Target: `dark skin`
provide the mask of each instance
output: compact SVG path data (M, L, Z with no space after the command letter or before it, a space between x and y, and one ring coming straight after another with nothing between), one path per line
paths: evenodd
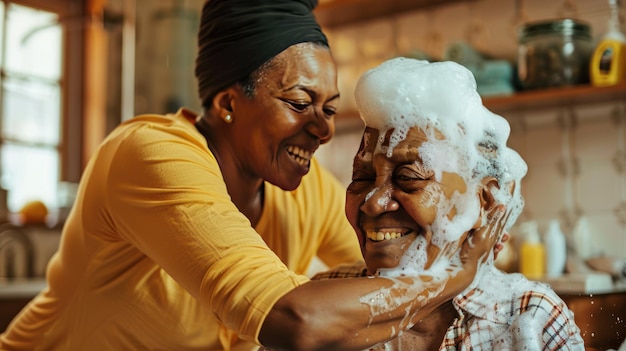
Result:
M492 209L503 205L497 205L491 193L492 186L497 186L496 178L489 177L483 179L479 188L474 191L469 189L463 178L458 174L442 171L439 180L435 176L436 172L423 163L417 151L422 144L429 141L429 137L418 127L412 127L404 139L395 146L391 155L376 149L380 131L372 128L366 128L360 149L355 158L353 169L353 180L347 191L346 213L358 236L369 273L374 276L380 269L396 268L412 243L418 239L423 241L417 248L419 256L424 259L422 269L430 267L445 251L433 240L438 234L430 230L440 214L441 208L448 208L447 219L453 219L460 211L455 207L439 207L440 203L451 202L455 194L476 197L476 205L481 207L481 213L487 213ZM414 325L411 332L420 338L412 338L412 348L422 350L438 350L441 344L447 329L458 315L453 305L451 297ZM462 234L457 242L462 243L472 230L478 230L483 224L479 217L469 232ZM391 129L384 136L383 146L388 146ZM492 232L493 237L500 237L502 226ZM394 233L389 237L377 236L373 233ZM401 232L401 237L394 237ZM443 139L442 135L437 137Z
M319 146L329 141L334 132L333 116L337 108L339 95L336 83L336 70L333 59L328 49L307 43L290 47L277 56L276 63L256 80L256 87L252 97L247 96L237 83L218 93L198 124L198 128L206 137L209 147L217 159L233 202L250 220L253 225L257 223L263 208L263 182L267 181L285 190L295 189L308 171L310 157ZM359 301L362 296L391 287L393 282L385 278L361 278L312 281L295 288L277 301L264 321L258 338L264 346L279 350L361 350L390 338L390 330L403 330L426 315L439 305L465 288L473 280L480 259L485 253L492 240L484 230L473 233L475 246L465 245L461 248L463 273L452 276L444 283L433 281L432 276L406 277L403 281L414 288L412 301L403 304L383 315L371 317L369 306ZM417 297L439 289L445 283L444 292L430 300L428 304L415 302ZM490 215L496 220L501 217L501 212L493 211ZM225 115L232 116L232 124L225 121Z
M417 350L428 350L437 351L441 345L448 327L450 326L456 317L458 317L458 313L450 300L440 306L435 310L417 323L415 325L410 331L419 336L418 343L414 345Z
M206 112L200 122L209 128L202 128L211 150L217 157L230 195L237 206L255 225L261 215L263 186L265 180L285 190L294 190L300 183L302 178L308 171L309 164L301 159L294 159L293 154L288 151L291 146L306 153L309 159L319 146L328 142L334 134L334 117L339 101L334 62L329 52L322 48L315 48L311 44L302 48L293 46L282 53L275 59L274 69L268 70L258 83L253 97L247 97L240 85L234 85L218 93L213 100L212 108ZM223 118L228 114L233 118L233 123L226 123Z

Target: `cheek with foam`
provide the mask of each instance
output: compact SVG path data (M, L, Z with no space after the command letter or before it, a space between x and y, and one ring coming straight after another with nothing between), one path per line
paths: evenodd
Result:
M435 183L428 183L422 190L423 196L420 197L420 206L429 208L435 206L440 202L441 196L441 190L439 186Z

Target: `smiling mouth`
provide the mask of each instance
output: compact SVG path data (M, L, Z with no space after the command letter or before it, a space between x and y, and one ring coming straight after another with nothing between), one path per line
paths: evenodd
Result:
M308 165L313 154L312 152L303 149L297 146L296 146L291 145L287 147L287 151L291 158L301 165L304 166Z
M399 238L408 234L412 232L408 232L401 230L391 230L389 231L368 231L366 235L368 239L378 242L383 241Z

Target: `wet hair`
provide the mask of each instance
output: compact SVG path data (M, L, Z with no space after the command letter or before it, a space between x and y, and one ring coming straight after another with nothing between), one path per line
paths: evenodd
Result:
M502 182L504 177L504 172L500 160L499 149L497 141L493 132L485 129L484 134L484 138L478 142L477 147L480 155L482 155L484 164L474 169L473 174L474 177L479 176L491 176L495 178L500 182ZM488 170L485 172L479 172L479 167Z

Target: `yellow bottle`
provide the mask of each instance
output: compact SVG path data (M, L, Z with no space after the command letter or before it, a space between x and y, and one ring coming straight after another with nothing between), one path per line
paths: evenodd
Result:
M545 262L546 257L544 245L541 243L536 222L532 221L524 223L523 231L525 236L520 248L520 260L519 264L520 272L529 279L539 279L544 276L546 263Z
M609 20L609 29L595 49L590 61L590 80L593 86L606 86L615 85L626 82L626 37L620 30L619 11L618 0L609 0L609 4L611 8L611 16Z

